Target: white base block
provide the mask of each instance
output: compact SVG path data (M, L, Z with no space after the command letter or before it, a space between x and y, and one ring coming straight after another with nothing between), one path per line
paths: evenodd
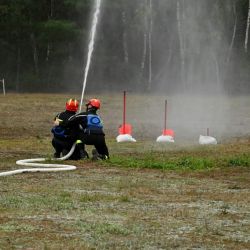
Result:
M117 142L136 142L136 141L131 135L127 134L120 134L122 135L118 135L116 138Z
M156 142L169 142L173 143L174 142L174 138L171 136L166 135L163 135L159 136L156 140Z
M213 137L209 136L204 136L200 135L199 140L199 144L204 145L213 144L213 145L217 144L217 140Z

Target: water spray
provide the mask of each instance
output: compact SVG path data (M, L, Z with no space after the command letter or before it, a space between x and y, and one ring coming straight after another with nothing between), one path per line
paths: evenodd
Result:
M101 4L102 0L96 0L95 3L95 9L93 18L92 23L90 34L90 38L88 47L88 51L87 60L84 73L83 87L82 90L81 99L80 103L79 112L81 112L82 105L85 91L88 74L92 57L94 46L95 39L97 26L99 17Z

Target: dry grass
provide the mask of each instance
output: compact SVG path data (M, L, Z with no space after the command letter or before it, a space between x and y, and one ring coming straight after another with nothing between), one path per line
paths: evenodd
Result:
M236 142L222 144L217 147L191 147L183 143L167 146L159 146L149 140L132 144L117 144L114 139L116 134L117 124L113 122L120 113L109 114L104 105L103 116L106 126L108 143L111 154L117 158L127 156L127 162L152 156L155 161L162 161L165 155L175 161L187 157L209 158L218 164L208 170L197 171L167 170L140 168L125 168L126 160L120 168L111 160L110 165L88 161L70 162L77 165L78 169L74 172L25 174L0 178L0 249L189 249L250 249L250 216L249 212L250 198L250 176L249 165L242 167L236 165L219 167L220 163L226 164L224 160L233 156L249 155L250 151L249 139L241 139ZM61 95L44 95L10 95L0 99L0 170L16 169L15 160L51 155L50 134L51 121L69 96ZM103 97L106 105L112 98L120 108L119 100L107 95Z

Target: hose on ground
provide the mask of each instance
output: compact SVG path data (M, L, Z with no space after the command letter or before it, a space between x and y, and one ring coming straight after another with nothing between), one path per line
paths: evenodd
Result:
M72 165L58 164L36 163L39 162L43 162L49 160L65 160L69 158L73 153L75 149L76 145L76 143L74 143L71 149L68 154L60 158L55 158L51 159L41 158L27 159L15 161L17 165L34 167L36 168L30 168L13 170L0 173L0 176L7 176L21 173L34 172L53 172L64 171L75 170L77 166Z

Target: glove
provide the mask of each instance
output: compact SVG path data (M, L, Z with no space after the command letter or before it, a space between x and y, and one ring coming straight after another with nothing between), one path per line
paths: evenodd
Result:
M60 124L61 121L62 123L62 120L58 118L56 118L54 122L54 126L59 126Z

